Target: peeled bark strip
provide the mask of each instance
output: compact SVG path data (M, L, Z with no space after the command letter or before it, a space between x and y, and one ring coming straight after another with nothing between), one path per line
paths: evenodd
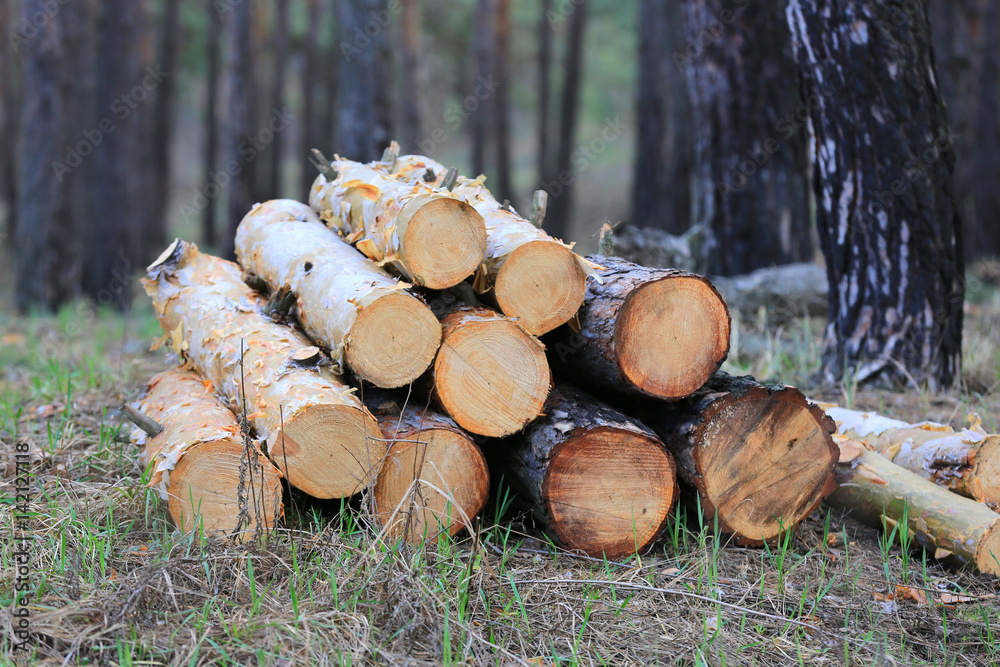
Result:
M294 354L313 345L305 336L262 315L265 300L243 283L238 265L199 252L196 246L178 239L149 267L143 285L153 301L159 321L175 351L183 353L236 411L245 410L259 437L266 440L268 454L279 470L286 474L290 484L319 499L351 496L366 485L387 450L377 424L346 384L321 361L309 368L292 360Z
M441 340L441 327L431 310L401 282L390 276L324 226L309 206L290 200L273 200L254 207L243 219L236 233L236 255L243 267L264 279L272 290L289 289L296 295L298 317L305 331L329 350L331 358L339 368L343 362L360 377L380 387L401 387L419 377L430 366Z
M950 559L963 565L971 564L983 572L1000 576L1000 516L982 504L952 493L895 464L856 441L838 435L841 462L836 466L835 475L841 487L826 500L832 506L850 510L852 517L874 526L891 530L906 518L906 526L898 526L899 530L908 530L913 541L940 559Z
M658 434L678 461L680 478L697 490L705 516L713 521L717 511L720 530L735 536L741 544L758 545L778 537L781 532L791 530L819 504L830 481L838 451L831 437L836 427L819 407L809 403L800 391L790 387L761 385L749 377L733 377L720 373L715 375L701 392L677 403L652 402L637 406L634 414Z
M477 445L453 420L432 410L409 406L403 407L394 400L369 393L365 402L376 415L382 430L391 441L388 453L379 471L374 488L375 514L392 539L404 538L413 543L435 538L442 533L453 535L468 527L484 506L489 492L489 474L485 458Z
M411 282L433 289L443 289L457 284L472 274L482 262L486 241L486 230L481 216L470 206L448 192L436 192L429 186L422 184L408 184L392 177L383 163L364 164L336 158L331 165L338 175L331 183L321 173L311 187L309 203L324 221L337 229L364 254L381 265L388 264Z
M726 304L709 281L701 276L673 269L650 269L614 257L594 256L589 258L607 268L588 281L584 304L579 314L580 330L578 334L567 327L555 333L553 361L565 375L596 389L631 395L646 395L667 399L679 399L697 390L718 370L729 353L730 319Z
M513 321L488 308L463 305L448 309L442 319L443 337L440 350L432 368L433 396L443 410L463 428L475 434L493 437L501 437L518 431L540 413L551 383L551 374L542 343Z
M163 430L152 439L138 426L131 434L132 442L141 447L144 467L153 466L149 486L155 488L166 502L176 527L184 533L200 528L206 533L220 532L242 541L253 539L258 530L269 531L283 513L279 472L255 445L245 446L236 416L204 385L202 378L193 371L174 369L157 374L150 381L145 395L138 405L138 410L161 425Z
M970 427L957 431L948 426L931 422L912 424L880 416L874 413L859 412L837 407L826 408L826 413L836 421L839 433L849 438L861 441L892 462L940 486L995 508L1000 502L1000 435L989 434L983 429L978 416L970 415Z
M482 293L492 288L499 308L507 315L516 319L530 334L542 335L571 319L583 302L587 273L592 272L592 267L572 251L571 247L551 237L509 207L504 208L483 184L484 178L470 179L460 176L451 192L473 207L483 217L486 228L486 253L481 273L477 278L477 289ZM397 177L411 183L425 183L440 189L446 170L443 165L425 156L409 155L397 159L394 170Z
M566 547L598 557L616 558L643 551L661 532L677 499L676 467L673 459L653 432L638 422L578 390L561 384L551 392L542 415L521 433L504 442L498 458L508 480L523 498L530 500L536 520Z

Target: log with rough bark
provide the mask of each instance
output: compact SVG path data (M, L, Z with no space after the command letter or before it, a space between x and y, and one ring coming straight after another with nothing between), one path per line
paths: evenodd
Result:
M476 443L450 418L433 410L407 405L405 399L387 395L383 392L367 392L364 402L376 416L384 433L392 443L377 475L373 495L376 516L392 539L402 538L415 543L444 534L453 535L468 527L484 506L489 492L489 474L485 458Z
M459 176L452 192L473 207L484 219L487 234L485 259L476 278L477 291L484 293L491 288L497 304L504 314L514 318L531 334L541 335L570 320L579 309L583 301L587 274L594 270L587 262L573 252L571 246L558 241L518 214L512 207L501 204L483 184L485 178L481 176L474 180ZM394 169L395 176L411 183L426 183L440 189L446 172L444 165L424 156L408 155L397 159Z
M818 505L829 485L838 453L830 434L835 430L834 422L793 387L761 385L749 377L733 377L718 372L699 393L678 402L643 402L630 411L657 433L677 459L681 480L696 489L707 521L713 521L717 512L720 531L733 535L741 544L758 545L792 529Z
M981 503L957 495L893 463L883 456L868 449L863 443L838 435L839 459L835 474L839 487L826 501L833 506L849 510L852 517L876 527L907 532L912 541L932 553L935 558L951 560L962 565L971 564L983 572L1000 576L1000 516Z
M519 430L540 413L551 383L551 374L543 344L513 320L485 307L446 302L444 296L430 303L443 325L442 344L431 370L432 394L439 406L464 429L479 435L501 437Z
M545 403L545 413L520 433L497 445L494 449L498 463L508 481L523 500L530 502L535 519L567 548L598 557L616 558L643 551L663 529L677 498L676 468L673 459L653 432L638 422L581 391L565 385L558 385Z
M983 429L979 417L970 414L970 427L957 431L948 426L932 422L925 422L913 424L869 413L824 406L826 412L837 424L839 433L852 439L861 441L894 463L940 486L995 508L1000 504L1000 435L990 434Z
M158 374L150 380L145 395L137 404L138 411L160 426L161 430L153 436L137 426L131 434L132 442L141 447L144 467L152 469L149 484L166 501L175 524L183 533L201 529L206 533L222 533L243 542L274 528L276 521L283 513L279 472L253 442L245 444L237 418L210 390L198 374L190 370L172 369Z
M330 165L337 176L329 181L330 171L317 177L310 191L309 203L325 222L336 229L368 257L382 265L387 264L412 283L433 289L443 289L457 284L474 273L484 259L486 230L481 216L473 208L450 193L437 191L425 184L409 184L392 177L387 169L390 165L377 162L366 164L336 158Z
M236 255L243 267L266 281L271 290L289 289L297 298L297 315L306 333L329 350L331 358L339 368L343 362L361 378L379 387L400 387L413 381L427 369L434 357L441 339L441 326L426 304L402 282L392 277L342 240L336 233L326 228L309 206L290 200L272 200L256 206L244 217L236 233Z
M629 395L646 395L667 399L678 399L694 392L706 382L728 356L730 336L730 319L726 304L709 281L702 276L672 269L649 269L615 257L591 256L592 261L607 267L588 280L584 304L579 314L579 333L568 326L554 332L551 345L553 364L566 376L594 389Z
M264 299L244 284L237 264L200 253L195 245L178 239L148 269L143 284L151 298L165 336L175 351L182 352L238 413L245 411L258 436L266 441L268 455L293 486L320 499L350 496L366 486L387 449L377 422L341 378L330 370L330 364L303 335L262 315Z

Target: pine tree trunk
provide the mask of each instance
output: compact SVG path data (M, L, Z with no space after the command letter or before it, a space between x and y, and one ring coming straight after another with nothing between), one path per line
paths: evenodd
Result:
M473 520L483 508L489 494L489 473L485 458L477 445L453 420L432 410L406 405L405 397L396 397L384 392L368 391L364 403L375 414L386 437L392 441L375 483L373 497L376 516L392 540L403 538L412 543L436 539L440 534L454 535L464 528L471 530Z
M0 199L5 207L5 231L8 248L12 248L17 226L17 207L18 203L17 186L18 154L17 147L20 124L20 112L23 104L19 63L21 48L15 49L11 43L8 48L0 49L0 110L0 140L6 148L0 155ZM18 14L15 7L15 0L0 0L0 25L14 26Z
M376 16L391 17L386 0L342 0L335 3L338 13L339 45L343 56L339 60L339 87L346 93L337 96L337 126L338 134L337 153L362 161L378 159L391 140L393 109L391 98L391 51L389 47L387 30L380 31L373 37L367 37L364 27Z
M255 207L241 222L236 235L236 255L244 269L265 280L272 291L287 289L297 296L297 316L307 334L326 348L336 368L348 367L361 378L381 387L399 387L411 383L427 369L434 357L441 340L441 328L430 309L402 283L381 269L324 226L309 206L290 200L271 200Z
M457 284L473 273L482 262L486 241L486 230L481 216L470 206L447 191L435 192L429 185L418 183L410 185L392 177L387 168L392 165L380 163L363 164L347 160L337 160L331 165L338 175L332 182L319 175L310 191L309 203L324 222L336 229L368 257L382 265L388 265L412 283L434 289L443 289Z
M477 0L476 9L474 16L474 38L472 42L474 53L476 79L473 83L473 89L481 80L488 80L491 75L495 73L496 57L495 11L497 0ZM480 100L478 108L473 112L470 120L472 149L471 160L472 172L477 175L486 173L490 161L489 148L495 144L491 140L495 126L495 99ZM502 80L500 86L507 85Z
M167 503L175 525L182 532L203 531L207 534L220 533L243 542L274 529L276 520L283 515L280 473L251 440L244 443L237 417L215 397L198 374L188 370L173 369L157 374L151 379L136 409L160 425L162 431L153 437L137 427L131 432L131 442L141 448L144 469L152 466L149 486L155 488Z
M343 379L329 370L329 363L305 336L262 315L265 301L242 282L238 265L200 253L195 245L176 240L149 269L143 284L153 303L165 335L175 352L182 352L238 413L244 414L260 438L266 441L268 455L293 486L317 498L347 497L368 486L387 449L380 429Z
M204 122L206 138L203 157L204 163L204 179L203 184L206 194L206 203L202 217L202 238L207 246L214 249L217 245L217 203L215 197L208 197L209 185L213 183L212 178L216 172L219 152L219 125L217 109L217 103L219 95L220 43L223 30L220 15L214 0L207 0L207 12L209 20L206 37L208 50L207 57L206 102Z
M861 382L878 378L899 384L914 381L935 390L950 387L960 378L964 285L964 266L960 218L955 197L954 158L934 65L926 8L919 3L830 0L814 3L790 0L786 13L799 72L799 94L817 102L809 107L809 117L817 222L829 277L829 314L822 368L828 382L838 382L846 372Z
M289 8L287 2L279 2L274 5L273 57L274 75L271 93L271 109L282 109L285 105L285 80L287 75L288 33L288 18ZM282 172L284 152L284 132L275 132L270 148L271 154L269 193L271 197L280 197L282 193ZM309 153L303 153L299 158L300 163L304 158Z
M422 102L426 89L424 74L425 69L423 64L421 7L418 0L401 0L402 12L402 75L401 99L405 101L401 106L400 142L405 152L415 150L422 137Z
M760 545L793 528L817 507L822 497L829 492L838 451L830 435L836 430L833 421L794 388L762 385L747 377L732 377L720 372L698 393L677 403L645 402L629 410L652 429L660 436L677 461L681 480L697 491L706 522L712 526L717 512L719 530L734 535L741 544Z
M234 257L234 246L233 241L239 222L257 200L255 195L256 173L256 135L258 130L255 117L256 89L254 72L255 60L252 45L252 0L245 0L233 6L226 18L228 32L228 52L227 73L228 101L226 135L228 163L236 162L240 167L239 172L232 176L227 192L226 217L228 221L225 235L221 242L222 256L226 258Z
M512 138L510 128L511 120L509 98L509 90L512 80L510 76L510 0L497 0L496 51L495 74L500 84L495 91L496 189L498 198L501 202L514 200L511 178L511 159L510 155Z
M483 218L486 229L486 254L476 281L477 290L482 293L490 290L504 314L517 320L530 334L541 335L563 324L575 315L583 301L587 273L593 269L565 245L546 234L511 208L505 209L479 181L459 177L452 192L473 207ZM442 184L446 170L442 164L423 156L411 155L397 158L394 174L409 183L424 183L437 188Z
M580 96L584 36L589 2L580 0L575 4L570 19L564 68L565 75L562 93L558 138L559 142L555 170L543 185L549 194L549 205L546 220L546 229L555 237L564 239L571 230L572 179L571 158L574 147Z
M320 20L320 0L306 0L308 24L304 46L304 66L302 76L302 94L303 104L300 124L301 140L297 157L302 163L314 148L325 152L328 147L314 143L318 134L316 126L321 106L317 104L318 93L320 89L320 81L323 74L319 48ZM309 192L315 174L311 169L303 167L298 190L302 192Z
M150 217L142 222L143 236L142 257L150 257L166 243L167 212L172 177L170 156L172 149L172 128L174 116L174 92L178 64L178 46L180 27L180 0L165 0L163 10L162 32L157 65L169 74L158 86L151 128L152 163L150 185Z
M549 21L549 15L552 10L552 0L541 0L538 27L538 42L539 46L538 59L538 111L537 130L538 134L537 143L537 178L540 183L549 174L549 152L548 135L550 120L552 41L552 27Z
M605 268L588 280L583 306L578 315L580 328L579 333L567 326L555 331L550 342L552 364L566 376L595 390L629 396L651 396L672 400L694 393L716 372L729 353L730 319L725 302L706 278L674 269L649 269L614 257L592 256L587 259Z
M521 499L531 506L535 520L568 549L597 557L615 558L644 552L666 525L678 495L675 463L655 434L640 423L579 390L564 385L554 388L545 404L543 415L528 425L524 431L496 445L493 450L498 466Z
M894 528L907 531L911 540L931 553L935 558L952 560L961 565L971 564L983 572L1000 576L1000 516L982 504L954 494L894 464L884 457L849 439L840 439L840 459L835 472L840 488L826 500L832 506L850 511L852 517L890 532Z
M438 405L463 428L478 435L501 437L518 431L540 413L551 382L551 374L542 344L516 323L488 308L461 304L449 299L447 294L443 294L430 304L443 326L442 344L429 376L432 386L432 394Z
M740 275L765 266L809 259L809 230L802 222L809 219L805 131L797 130L789 123L811 91L804 91L802 101L795 95L796 69L790 53L788 27L781 12L784 0L731 5L721 0L687 0L684 4L689 44L700 44L721 24L722 34L690 57L687 49L674 58L686 75L694 111L696 146L692 186L693 222L704 224L706 242L701 245L709 272L714 275Z

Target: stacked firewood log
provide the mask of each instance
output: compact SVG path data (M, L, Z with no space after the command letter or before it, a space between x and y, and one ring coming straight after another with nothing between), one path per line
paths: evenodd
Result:
M842 483L833 501L848 506L861 502L882 521L897 520L886 497L879 507L864 487L891 488L887 450L904 441L908 452L948 437L953 450L992 470L985 450L1000 445L979 431L945 434L906 424L881 424L877 432L845 412L826 413L797 390L719 372L729 352L730 318L726 303L708 279L683 270L646 268L605 254L583 257L542 230L544 196L528 219L491 194L481 177L468 179L423 156L399 156L391 148L381 161L365 165L338 157L317 159L320 172L305 203L278 199L255 205L240 222L234 243L239 264L204 254L193 244L177 239L148 269L143 283L164 331L163 343L180 356L183 366L153 378L144 397L130 408L151 484L160 490L179 529L217 531L245 539L273 528L282 516L282 477L290 487L316 498L342 498L363 492L386 538L417 541L470 528L489 497L490 481L506 480L540 526L565 548L611 559L644 551L676 516L678 498L698 507L739 544L759 546L794 528ZM956 473L943 482L983 509L964 518L977 526L924 527L921 539L988 570L993 545L992 511L976 502L996 498L994 474ZM942 502L931 472L913 471L931 505ZM947 532L977 541L970 550L942 544Z

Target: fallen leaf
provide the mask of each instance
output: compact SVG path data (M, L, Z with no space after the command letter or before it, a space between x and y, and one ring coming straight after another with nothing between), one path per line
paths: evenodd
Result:
M904 600L909 599L921 604L926 604L927 600L926 594L923 590L906 586L896 585L895 596L897 600Z

